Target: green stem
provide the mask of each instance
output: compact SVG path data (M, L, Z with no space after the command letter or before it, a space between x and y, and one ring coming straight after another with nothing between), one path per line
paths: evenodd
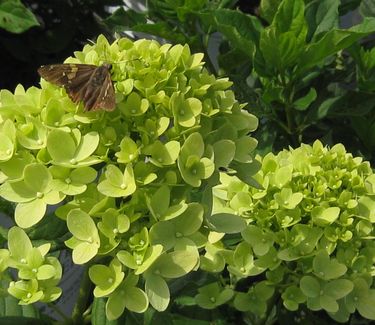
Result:
M78 325L83 324L83 319L84 311L86 310L91 293L91 288L92 284L89 278L88 272L90 264L86 265L85 269L83 273L77 301L73 310L72 316L73 324L77 324Z
M0 236L2 236L4 238L8 238L8 230L10 230L2 226L0 226Z
M281 83L283 88L284 86L285 98L285 103L284 101L286 117L287 125L287 132L291 139L291 141L294 145L298 145L298 141L295 139L298 139L298 134L294 134L297 132L296 131L293 115L293 107L294 91L294 87L292 83L286 81L285 76L284 74L281 74Z

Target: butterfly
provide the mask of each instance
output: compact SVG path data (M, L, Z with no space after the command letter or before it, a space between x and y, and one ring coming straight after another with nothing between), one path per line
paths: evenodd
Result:
M74 103L83 102L85 111L94 111L104 109L102 110L110 111L114 110L116 105L115 100L115 92L110 73L112 66L111 64L105 63L100 66L85 64L74 64L68 63L66 64L54 64L41 66L38 70L39 75L44 79L53 84L64 87L69 97Z

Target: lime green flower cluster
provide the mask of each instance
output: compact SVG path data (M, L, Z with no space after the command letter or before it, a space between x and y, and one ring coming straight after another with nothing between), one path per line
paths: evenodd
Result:
M19 227L26 228L34 226L45 216L47 206L59 204L56 215L65 221L72 237L64 243L73 250L73 262L83 264L95 258L96 264L90 268L89 276L96 286L94 293L96 297L108 297L107 314L108 319L118 318L126 309L141 313L151 304L157 311L165 310L169 302L168 279L178 278L199 267L199 247L203 247L207 241L207 231L203 230L204 209L201 203L203 194L210 192L211 186L217 184L219 169L250 168L255 164L250 154L257 142L248 135L257 128L257 118L242 109L229 88L232 83L224 78L217 79L203 68L202 54L191 54L188 46L165 44L161 45L155 41L120 39L111 44L101 35L95 44L86 46L65 62L100 65L107 62L112 64L111 78L116 91L116 109L111 112L100 111L84 112L82 105L73 104L63 89L42 80L41 89L33 87L26 90L19 85L14 94L5 90L0 91L0 197L16 203L15 220Z
M9 268L13 268L18 270L18 281L10 281L8 289L8 293L17 298L21 305L27 305L38 301L47 302L53 301L60 297L62 290L56 286L62 278L62 268L59 261L56 257L46 256L52 246L48 242L37 247L33 247L31 242L25 231L18 227L12 227L8 233L8 249L0 249L0 258L1 262L0 267L2 274ZM1 280L7 280L6 275Z
M214 214L210 219L213 227L217 232L206 246L206 254L201 259L201 267L207 271L220 272L226 266L235 282L245 277L257 276L257 280L250 285L247 292L234 292L233 306L241 311L248 311L261 318L266 312L272 297L281 296L285 308L295 312L302 303L313 311L324 310L337 321L345 322L357 310L364 318L375 319L375 291L373 280L375 273L375 176L368 162L363 162L360 157L353 158L340 143L329 149L316 140L312 146L304 145L296 149L285 150L276 155L269 153L261 160L262 168L254 177L259 184L258 188L251 187L237 178L221 174L221 185L214 188ZM224 236L223 232L238 232L237 242ZM196 299L203 301L199 294Z

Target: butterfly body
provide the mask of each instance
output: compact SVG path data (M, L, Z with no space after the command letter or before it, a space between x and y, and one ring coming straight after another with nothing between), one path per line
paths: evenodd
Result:
M103 109L109 111L115 110L115 92L110 73L112 66L106 63L104 65L98 66L86 64L57 64L42 66L38 69L39 75L46 80L54 84L65 88L67 93L73 102L77 103L81 101L84 103L84 107L86 111L97 110Z

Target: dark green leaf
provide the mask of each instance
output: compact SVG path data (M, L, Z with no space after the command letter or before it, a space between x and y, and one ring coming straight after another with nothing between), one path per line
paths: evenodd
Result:
M248 163L243 163L233 162L231 165L232 168L236 170L236 176L241 180L247 184L254 187L258 188L262 188L261 187L258 182L257 183L253 177L250 177L255 174L261 167L261 164L256 160L252 161L254 162Z
M145 14L140 13L130 9L126 10L122 7L118 8L111 16L103 20L103 21L111 30L115 32L119 32L131 29L135 25L142 24L146 24L147 22Z
M359 10L360 14L364 17L375 17L375 0L362 0L360 4Z
M307 109L312 102L316 99L317 95L315 88L310 88L309 92L303 97L300 98L293 103L296 110L298 110L302 111Z
M328 32L318 41L307 46L305 51L299 56L299 66L298 70L299 74L303 74L307 70L323 62L325 58L343 49L348 47L360 39L375 32L375 18L365 18L362 23L346 30L332 30Z
M282 1L283 0L262 0L260 4L260 13L261 17L271 24L277 11L278 7Z
M175 43L187 43L185 42L194 43L195 36L191 36L190 38L186 38L184 34L179 32L173 28L165 22L159 22L152 24L141 24L133 26L132 30L138 32L142 32L161 37L169 40Z
M315 0L308 3L306 7L305 14L306 19L309 27L307 39L315 38L321 33L326 32L338 27L339 20L338 9L340 2L339 0Z
M256 45L258 44L260 32L262 28L260 21L255 17L237 11L225 9L216 9L218 10L199 14L203 24L206 24L210 26L215 26L217 30L223 34L233 45L235 47L241 50L250 57L252 56Z
M237 215L226 213L218 213L208 217L207 220L212 230L218 232L231 234L232 233L238 233L245 229L246 225L246 224L245 220L241 217Z
M26 8L19 0L2 0L0 3L0 27L10 32L15 33L21 33L25 31L34 26L39 26L39 23L31 11Z
M298 42L304 41L307 31L307 26L304 17L304 0L284 0L279 7L272 24L276 29L278 33L285 33L290 32L297 38Z

